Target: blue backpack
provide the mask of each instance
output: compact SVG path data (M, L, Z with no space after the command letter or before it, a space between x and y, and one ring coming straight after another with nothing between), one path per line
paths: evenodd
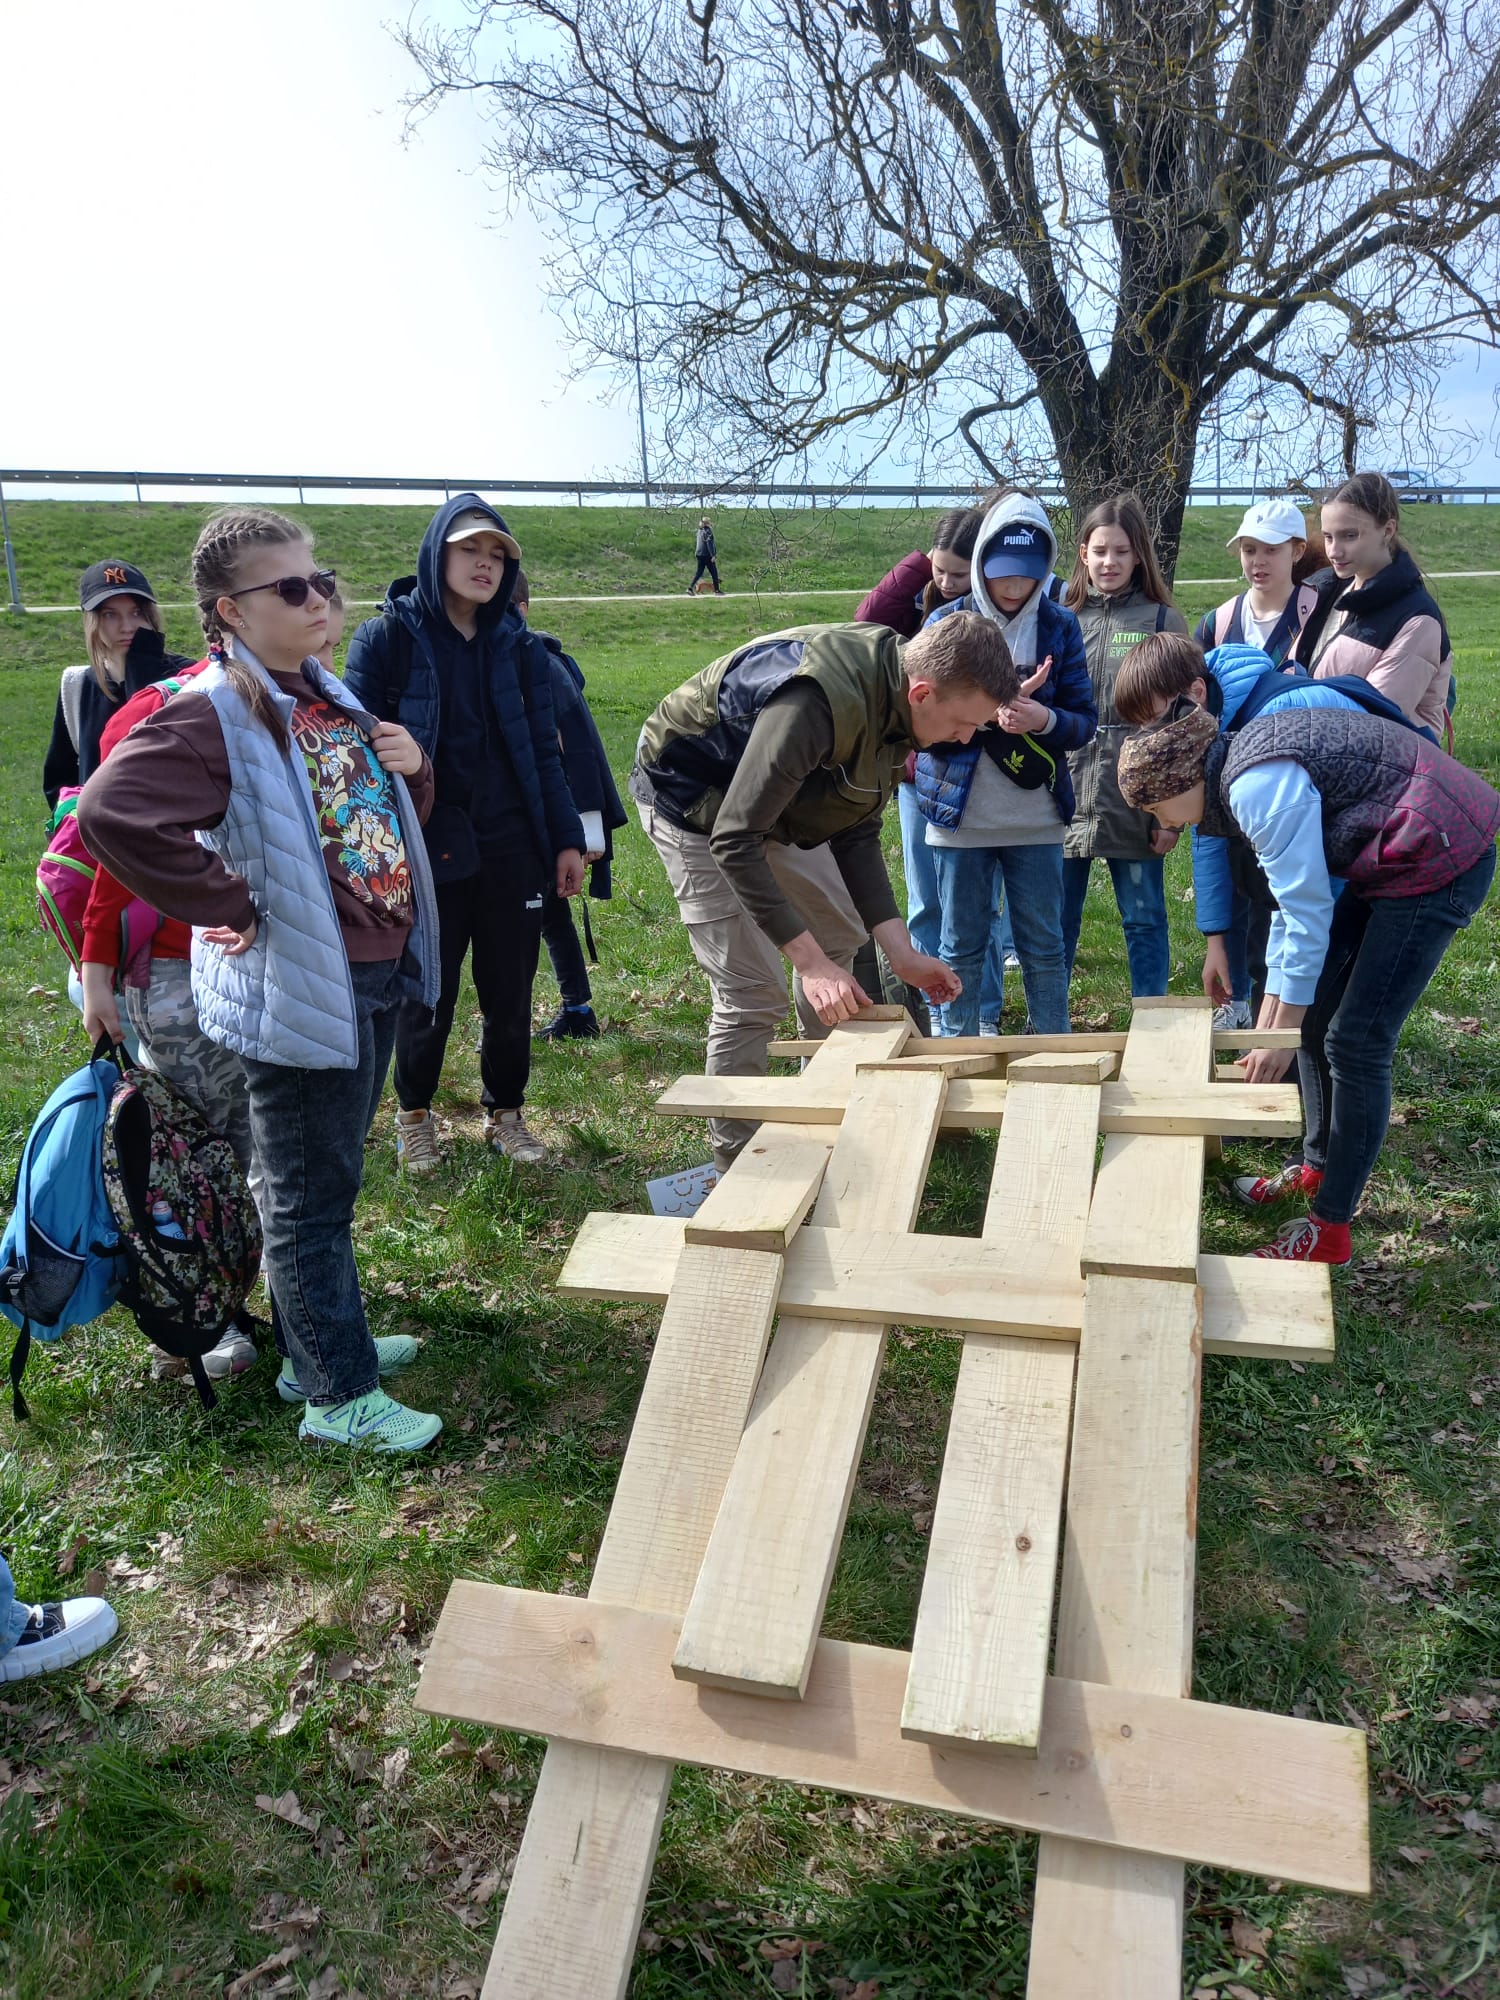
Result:
M0 1240L0 1311L21 1329L9 1360L14 1412L19 1421L29 1414L20 1386L33 1335L53 1343L70 1327L91 1322L116 1302L125 1272L118 1228L107 1199L103 1169L103 1140L121 1070L96 1049L94 1059L65 1079L47 1100L27 1139L18 1172L13 1212Z

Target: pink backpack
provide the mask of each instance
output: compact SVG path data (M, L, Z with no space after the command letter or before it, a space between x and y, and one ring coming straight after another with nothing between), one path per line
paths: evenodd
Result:
M36 874L38 911L43 927L53 935L66 954L74 973L81 977L84 919L97 866L85 847L75 812L81 787L61 789L52 820L48 845L38 864ZM137 897L123 910L120 964L123 983L142 986L149 977L150 944L161 922L159 914Z
M60 792L49 831L49 841L36 870L38 910L43 926L52 933L65 952L76 974L80 970L83 939L83 920L97 867L85 848L76 817L76 805L81 787L68 787Z

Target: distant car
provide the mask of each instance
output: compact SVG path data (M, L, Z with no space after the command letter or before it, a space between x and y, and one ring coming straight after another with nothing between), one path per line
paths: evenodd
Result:
M1433 476L1428 472L1412 468L1391 469L1386 475L1402 503L1441 504L1446 497L1442 488L1434 483Z

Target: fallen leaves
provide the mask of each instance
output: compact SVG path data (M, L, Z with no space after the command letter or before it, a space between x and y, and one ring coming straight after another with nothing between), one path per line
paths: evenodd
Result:
M255 1804L258 1809L274 1816L297 1829L313 1834L317 1833L321 1824L321 1816L305 1813L296 1792L289 1790L275 1798L262 1794L256 1795Z

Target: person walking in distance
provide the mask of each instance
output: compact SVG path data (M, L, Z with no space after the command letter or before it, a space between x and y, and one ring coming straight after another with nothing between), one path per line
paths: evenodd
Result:
M716 559L716 541L710 518L704 514L699 520L695 540L696 570L687 594L696 596L700 579L706 572L712 579L714 594L723 594Z

